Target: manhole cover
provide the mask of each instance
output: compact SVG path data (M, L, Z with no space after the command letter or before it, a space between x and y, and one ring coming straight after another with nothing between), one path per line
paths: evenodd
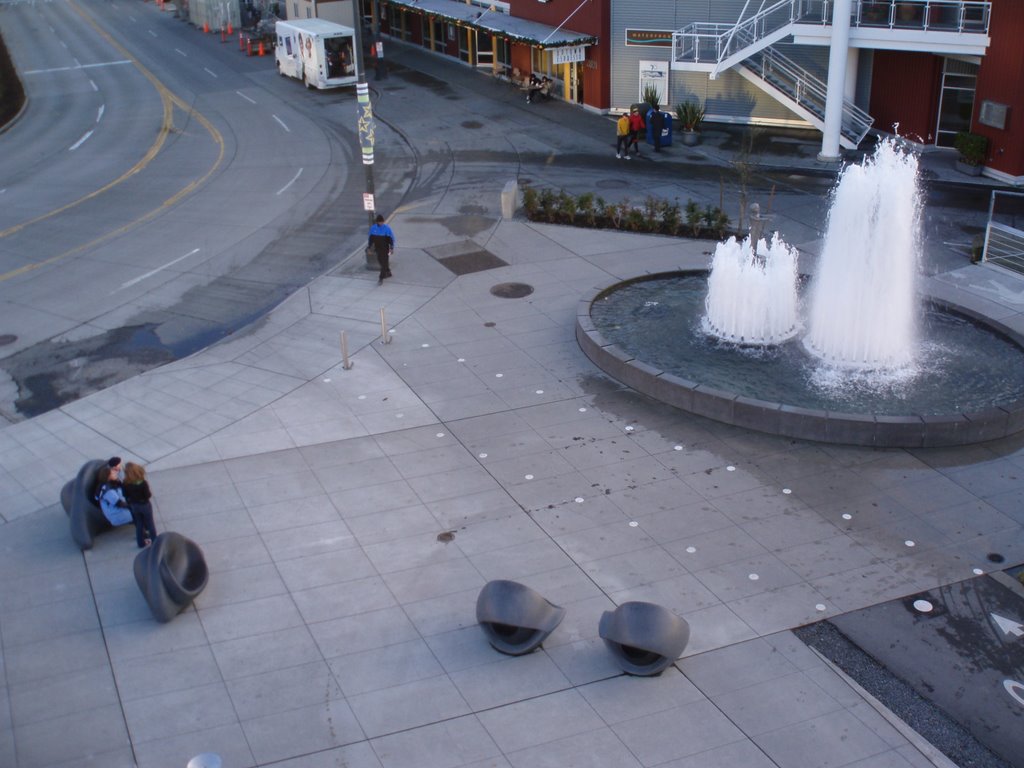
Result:
M448 543L454 540L455 536L455 531L446 531L437 535L437 541L444 543Z
M484 323L485 328L486 327L491 328L496 326L496 323L492 321L489 321Z
M528 284L511 282L513 283L503 283L493 286L489 291L496 297L513 299L527 296L533 293L534 288Z
M0 346L5 346L13 343L17 340L17 336L12 334L0 334Z
M990 562L997 563L1001 563L1005 561L1005 557L999 553L988 553L987 558Z

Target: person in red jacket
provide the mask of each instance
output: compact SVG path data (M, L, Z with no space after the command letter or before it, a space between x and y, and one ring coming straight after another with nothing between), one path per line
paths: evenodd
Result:
M637 155L639 154L639 138L640 132L646 128L645 120L636 107L632 108L629 116L630 132L630 139L626 151L627 157L630 146L634 147Z

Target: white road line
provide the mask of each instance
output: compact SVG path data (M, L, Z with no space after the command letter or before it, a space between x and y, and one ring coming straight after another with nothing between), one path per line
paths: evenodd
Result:
M63 41L60 41L60 44L66 49L68 48L67 44Z
M104 113L105 109L105 105L101 104L99 108L98 107L98 112L96 120L97 123L99 123Z
M70 148L69 146L69 151L73 151L77 149L81 145L89 138L90 138L94 130L89 130L74 144Z
M276 192L276 195L280 195L293 185L299 178L303 172L303 168L300 167L295 175L286 185Z
M135 17L131 15L128 15L128 17L132 23L135 23L136 21Z
M93 80L89 79L89 82L91 86L94 91L98 92L98 87Z
M73 56L73 61L76 67L80 67L81 65L78 59L74 57Z
M134 285L148 278L157 273L166 269L200 251L198 247L188 253L146 273L124 283L116 290L120 290Z
M251 98L239 91L235 92L244 99L248 101L253 104L256 104L257 102Z
M218 79L218 75L209 69L205 67L204 66L204 70L213 77Z
M173 49L179 54L184 57L187 57L187 54L179 49L177 48Z
M276 121L283 127L286 132L290 132L290 130L284 122L275 114L271 117Z
M130 60L119 60L117 61L107 62L92 64L46 69L32 70L24 72L25 75L69 71L117 65L130 64Z
M155 38L157 37L156 33L151 30L147 30L150 35Z

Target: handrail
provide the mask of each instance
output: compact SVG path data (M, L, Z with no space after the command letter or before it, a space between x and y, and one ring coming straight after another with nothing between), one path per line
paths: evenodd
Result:
M827 86L823 81L770 46L751 57L751 61L758 60L758 74L762 79L785 93L792 98L801 106L816 114L819 118L823 118L827 96ZM855 145L859 144L869 130L874 121L871 115L844 98L841 133ZM754 69L748 60L748 68Z
M831 25L834 4L831 0L779 0L766 8L762 8L755 14L734 24L694 22L673 34L673 60L678 62L715 63L715 74L724 60L755 46L766 37L796 23ZM991 0L853 0L851 11L851 26L855 28L879 28L981 34L988 34L991 17ZM745 41L744 47L733 47L737 40Z

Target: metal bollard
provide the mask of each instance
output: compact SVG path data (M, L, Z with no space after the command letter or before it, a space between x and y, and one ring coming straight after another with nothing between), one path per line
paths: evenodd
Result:
M392 339L387 329L387 325L385 315L385 310L382 306L380 309L381 333L381 344L390 344Z
M343 370L349 370L355 365L349 359L347 335L347 331L341 331L340 336L342 359L342 364Z

